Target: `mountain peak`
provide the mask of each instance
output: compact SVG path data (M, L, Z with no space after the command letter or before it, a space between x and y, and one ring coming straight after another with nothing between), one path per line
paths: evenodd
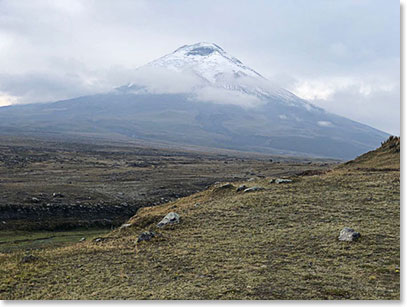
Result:
M217 52L224 53L224 51L221 47L214 43L202 42L200 42L195 44L189 45L185 45L175 50L174 53L179 52L186 54L188 56L195 55L204 56L212 54L213 52Z
M181 46L173 52L145 65L148 67L155 67L164 68L169 70L178 72L191 71L210 84L225 87L224 82L226 78L230 80L230 75L234 78L246 77L265 80L266 79L254 70L244 65L241 61L227 53L225 50L215 43L201 42L193 44ZM231 88L227 84L226 87Z

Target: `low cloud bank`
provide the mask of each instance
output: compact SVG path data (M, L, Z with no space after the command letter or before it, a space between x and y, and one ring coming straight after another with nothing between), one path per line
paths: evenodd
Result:
M244 92L247 89L253 87L253 81L250 77L242 76L237 78L231 73L227 73L217 76L219 83L213 84L207 80L201 77L192 70L175 71L166 69L166 68L146 66L141 68L136 71L132 78L132 86L129 88L134 88L135 93L142 91L154 94L192 94L193 99L200 101L210 102L222 104L232 104L244 107L254 107L264 103L260 98Z

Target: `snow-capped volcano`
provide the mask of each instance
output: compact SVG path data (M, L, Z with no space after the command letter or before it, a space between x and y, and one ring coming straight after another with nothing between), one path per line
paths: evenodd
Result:
M225 74L229 74L235 76L236 78L249 76L260 80L264 78L256 71L246 66L238 59L230 55L219 46L213 43L200 42L192 45L185 45L179 48L172 53L164 56L146 65L156 67L161 67L178 72L182 72L187 70L191 70L208 82L212 84L216 84L220 81L222 81Z
M273 84L259 73L253 69L245 65L237 58L229 54L217 44L211 43L202 42L190 45L185 45L177 49L173 52L155 60L139 68L140 75L135 82L126 87L137 90L149 88L149 82L143 79L144 76L149 75L153 72L155 77L160 74L164 76L168 79L173 79L175 84L178 80L180 75L183 75L182 83L190 75L188 92L200 94L208 89L227 90L224 94L237 95L235 94L248 95L247 99L249 100L254 98L262 100L270 98L277 98L291 104L298 104L300 99L296 96L288 91ZM304 100L299 103L309 105ZM235 101L241 101L241 97ZM155 80L154 85L158 84Z
M51 133L73 136L78 135L89 135L97 137L135 139L182 146L198 146L275 154L318 156L349 159L369 150L376 148L388 137L386 133L342 117L324 111L284 89L272 84L259 73L250 68L215 44L207 43L199 43L181 47L169 54L138 68L132 76L132 83L107 93L80 97L46 104L20 105L0 108L0 130L16 133Z

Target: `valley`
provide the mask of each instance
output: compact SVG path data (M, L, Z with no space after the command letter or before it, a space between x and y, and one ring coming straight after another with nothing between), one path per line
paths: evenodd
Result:
M75 229L79 227L109 229L120 225L137 212L138 208L170 202L203 190L216 182L245 180L273 176L293 175L309 170L327 170L335 160L280 157L267 155L212 150L172 149L145 144L99 141L92 139L67 140L43 138L29 138L2 136L0 140L0 230L36 230L57 231Z

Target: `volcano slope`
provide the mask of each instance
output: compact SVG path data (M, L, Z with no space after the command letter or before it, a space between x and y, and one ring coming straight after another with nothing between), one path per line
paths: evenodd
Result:
M399 162L400 140L392 137L378 149L323 174L291 177L292 182L284 184L270 183L270 178L246 182L233 182L234 187L218 185L211 186L208 190L162 205L142 209L128 222L131 226L113 231L97 242L82 242L73 246L32 252L31 261L22 261L24 253L1 254L0 295L1 299L400 299L400 179ZM361 233L361 239L353 242L338 241L339 232L344 227L350 227ZM157 229L156 225L169 211L180 214L180 223ZM265 188L251 193L237 192L235 187L243 183L248 186L257 186ZM136 242L139 235L150 229L157 234L151 241Z

